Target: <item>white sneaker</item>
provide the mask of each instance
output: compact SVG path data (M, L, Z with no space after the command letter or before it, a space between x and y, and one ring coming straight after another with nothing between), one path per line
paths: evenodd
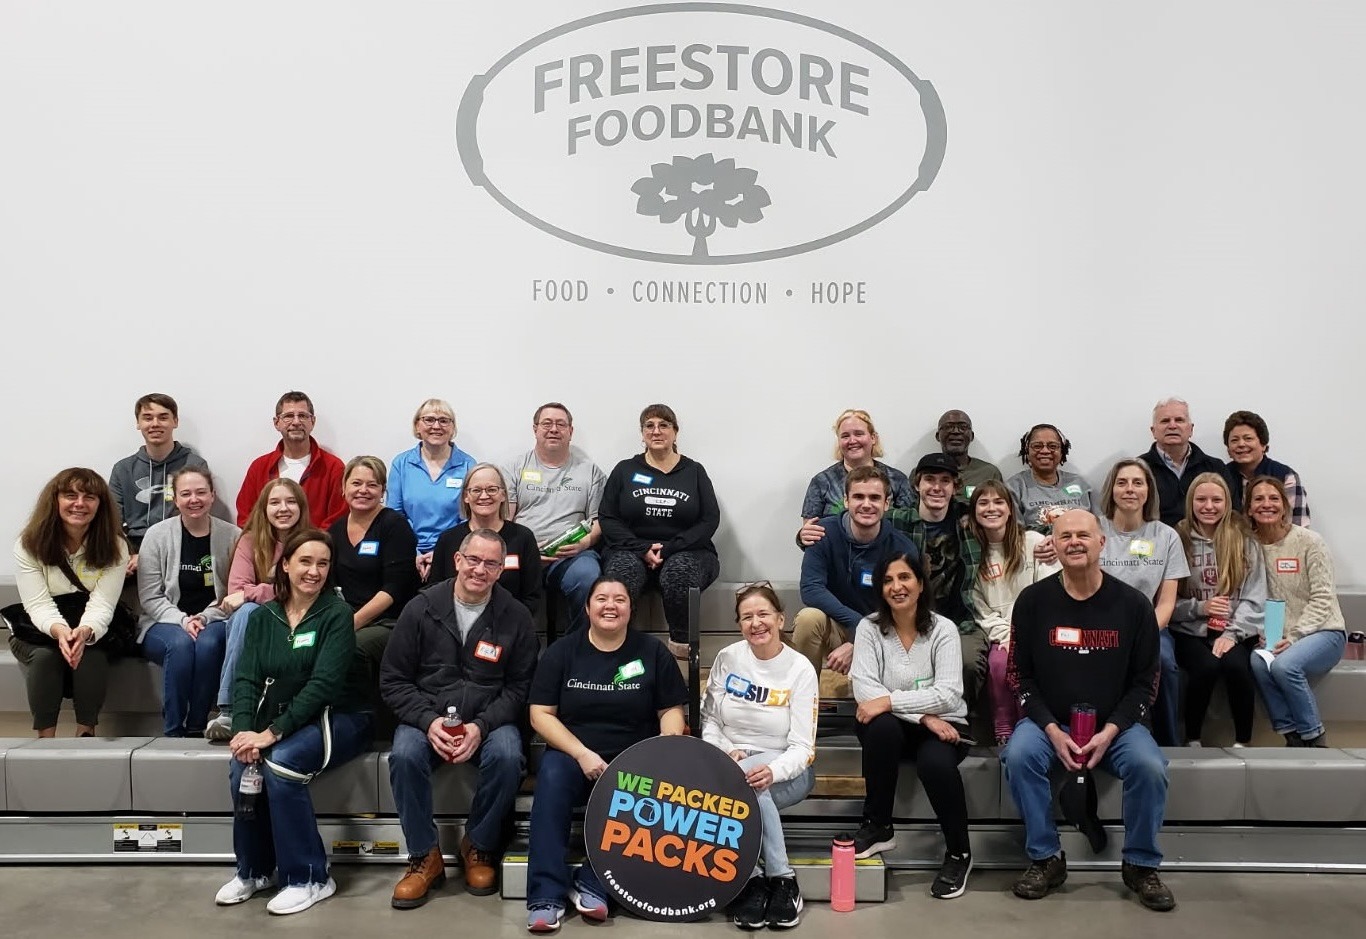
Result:
M1202 748L1202 744L1201 740L1197 739L1193 739L1188 741L1186 745L1189 748Z
M247 880L235 877L218 891L215 898L216 904L224 906L238 904L246 901L257 893L270 887L274 884L274 878L270 876L263 876Z
M232 736L232 721L230 712L223 711L206 725L205 738L211 741L229 741Z
M333 895L336 890L335 881L329 877L325 884L310 884L286 887L268 902L267 909L270 914L286 915L305 911L315 904Z

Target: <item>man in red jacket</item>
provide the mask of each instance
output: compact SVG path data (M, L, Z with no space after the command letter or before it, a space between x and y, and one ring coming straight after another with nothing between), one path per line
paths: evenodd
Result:
M342 496L343 463L338 457L321 447L311 435L316 420L311 399L302 391L289 391L280 397L275 407L274 425L282 440L274 450L254 460L249 467L236 501L238 526L243 526L262 491L270 481L283 476L299 483L308 498L310 520L313 525L324 530L348 510Z

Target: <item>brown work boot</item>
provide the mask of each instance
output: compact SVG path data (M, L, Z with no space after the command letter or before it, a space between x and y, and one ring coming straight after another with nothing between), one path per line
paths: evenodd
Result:
M444 861L439 846L434 846L426 855L418 858L411 858L406 873L394 889L391 905L396 909L414 909L426 903L430 889L442 887L446 880Z
M472 844L468 836L463 836L460 845L460 853L464 870L467 893L478 896L486 896L498 892L497 875L498 859L496 855L482 850Z

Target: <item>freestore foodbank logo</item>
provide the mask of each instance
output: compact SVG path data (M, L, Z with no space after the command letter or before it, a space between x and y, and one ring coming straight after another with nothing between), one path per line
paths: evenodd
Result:
M885 49L841 27L787 11L726 3L684 2L629 8L585 17L540 34L515 48L468 84L457 115L457 146L466 174L504 208L541 230L575 244L617 256L682 264L733 264L781 258L822 248L873 228L931 186L945 155L946 119L936 90Z

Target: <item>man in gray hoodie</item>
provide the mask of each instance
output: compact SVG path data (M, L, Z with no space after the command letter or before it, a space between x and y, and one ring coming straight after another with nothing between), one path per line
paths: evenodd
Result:
M160 393L150 393L139 398L135 404L136 427L146 443L135 453L118 461L111 471L109 481L111 492L119 510L130 547L128 570L130 575L136 571L138 550L147 529L158 522L177 514L170 480L175 472L190 462L202 464L203 460L193 449L174 440L174 433L178 425L178 405L171 396Z

